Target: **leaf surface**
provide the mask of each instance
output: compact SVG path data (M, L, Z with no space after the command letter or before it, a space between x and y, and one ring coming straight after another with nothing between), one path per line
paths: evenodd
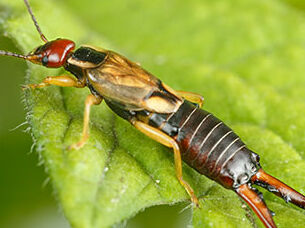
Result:
M109 1L91 0L89 5L86 1L30 1L34 12L47 38L52 39L59 37L70 38L79 45L83 43L114 49L121 52L136 62L141 62L145 68L159 77L174 89L198 92L205 97L205 108L219 117L235 130L252 149L261 155L261 163L265 170L305 194L305 130L305 73L304 69L305 51L305 20L303 12L280 0L264 1L239 0L201 1L124 1L115 0ZM65 148L80 139L82 127L83 103L89 91L84 89L50 87L26 92L26 101L29 112L28 116L36 146L52 182L59 202L67 218L74 227L106 227L121 223L145 208L155 205L176 203L190 199L176 179L171 151L139 133L125 121L116 116L103 104L92 108L90 141L79 151L69 151ZM193 209L192 226L197 227L263 227L255 215L234 194L202 176L184 164L184 176L200 198L201 209ZM22 52L26 53L42 43L21 1L0 0L2 31L15 42ZM264 191L267 204L277 214L274 218L278 227L296 227L305 226L304 212ZM26 83L38 83L46 76L62 74L63 70L51 70L29 64Z

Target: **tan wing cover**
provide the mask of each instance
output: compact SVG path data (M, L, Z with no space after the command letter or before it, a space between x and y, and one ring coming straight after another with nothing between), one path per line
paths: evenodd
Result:
M182 102L182 99L171 89L165 85L157 78L146 71L137 64L130 61L124 57L116 53L107 50L107 56L104 62L99 67L92 69L86 69L88 79L96 92L97 92L105 98L120 104L129 110L143 110L143 109L154 112L163 113L169 113L174 112L178 109Z

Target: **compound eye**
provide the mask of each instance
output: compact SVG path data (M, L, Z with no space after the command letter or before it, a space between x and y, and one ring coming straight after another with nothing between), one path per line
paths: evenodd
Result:
M48 62L48 57L46 56L45 55L42 59L42 64L43 66L47 66L47 65L49 61Z

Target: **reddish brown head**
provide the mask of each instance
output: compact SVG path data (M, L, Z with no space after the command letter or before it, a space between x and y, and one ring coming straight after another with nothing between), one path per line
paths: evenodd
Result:
M40 64L47 67L54 68L62 67L65 63L69 54L73 51L75 47L75 43L73 41L65 39L58 39L56 40L47 42L46 44L40 46L28 55L27 54L26 59L36 64Z
M40 35L41 39L46 43L40 46L33 51L27 55L23 55L6 51L0 50L0 55L4 55L16 57L24 59L32 62L36 64L40 64L47 67L54 68L58 68L64 66L65 63L69 55L75 48L75 44L73 41L65 39L57 39L49 42L42 32L34 16L30 6L28 0L24 0L25 4L37 30Z

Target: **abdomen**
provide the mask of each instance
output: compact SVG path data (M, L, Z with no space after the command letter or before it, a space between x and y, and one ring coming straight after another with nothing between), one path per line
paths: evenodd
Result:
M257 167L252 167L253 161L257 159L258 155L249 150L238 136L227 126L220 120L205 110L199 109L186 100L181 106L177 112L171 115L157 114L150 115L150 125L157 127L164 132L174 138L179 145L183 161L200 173L205 175L221 184L225 187L230 188L241 184L240 179L244 182L252 176Z

